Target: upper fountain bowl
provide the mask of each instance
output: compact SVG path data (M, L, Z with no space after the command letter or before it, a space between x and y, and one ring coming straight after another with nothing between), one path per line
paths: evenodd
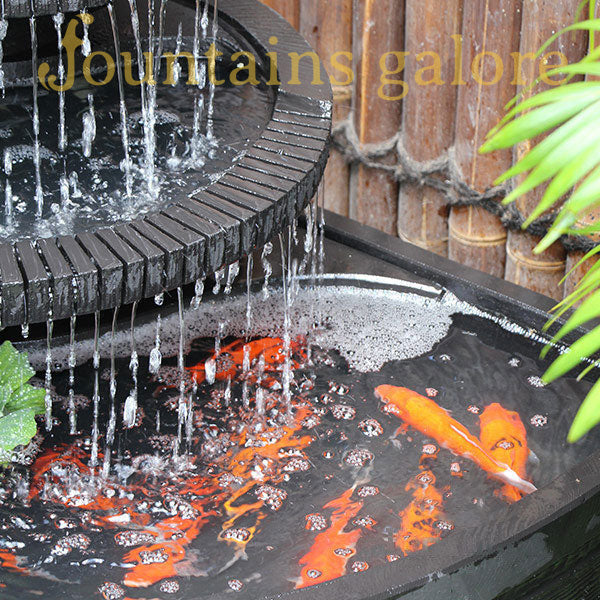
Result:
M194 1L174 0L158 3L155 29L162 27L164 43L155 63L157 106L155 114L157 194L137 204L124 194L123 121L131 131L130 144L134 186L134 197L144 184L144 116L139 112L140 85L127 83L127 74L139 76L135 66L136 48L129 3L125 1L91 11L96 23L103 21L102 35L90 39L95 58L88 75L98 82L111 73L110 68L96 69L106 60L108 44L120 38L119 50L133 56L133 62L121 61L113 72L112 93L109 86L80 85L86 68L76 72L74 85L62 94L47 85L50 77L37 79L37 96L27 87L7 89L0 109L4 115L0 137L4 171L0 176L6 199L4 221L0 215L0 319L3 327L54 321L129 304L189 284L251 253L293 221L316 192L327 160L331 125L331 88L321 64L322 83L314 83L315 63L308 57L297 59L312 49L282 18L256 0L218 0L218 37L208 21L200 24L206 33L200 50L204 55L214 42L223 55L216 61L215 79L224 81L252 55L256 62L257 84L234 85L230 81L215 90L186 84L190 62L183 58L179 85L165 84L166 52L192 52L198 28ZM189 166L190 143L186 133L196 125L202 129L202 160ZM30 115L50 117L39 125L39 179L36 170L35 130ZM121 114L117 72L125 78L126 115ZM60 148L61 122L79 125L66 134L66 143ZM147 32L147 8L139 3L140 27ZM93 145L91 164L84 161L86 142ZM46 57L35 53L31 62L38 69ZM63 67L68 74L68 51L62 51ZM277 50L276 76L269 53ZM37 184L41 183L43 204L41 211ZM59 73L51 62L45 74ZM64 15L62 37L71 17ZM204 117L196 122L196 104ZM26 109L28 95L36 105ZM78 47L79 67L85 59ZM161 47L157 35L151 48ZM77 36L86 34L79 22Z

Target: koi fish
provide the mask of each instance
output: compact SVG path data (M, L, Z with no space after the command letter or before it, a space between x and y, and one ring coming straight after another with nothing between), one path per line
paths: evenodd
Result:
M521 477L506 464L498 460L483 448L479 440L475 437L460 423L451 417L446 410L437 405L434 401L408 389L389 385L381 385L375 389L375 395L385 404L384 411L394 415L425 435L435 440L441 446L459 456L470 459L493 477L528 494L534 492L537 488L532 484Z
M331 519L331 526L317 535L309 552L300 559L299 564L303 566L300 577L295 585L297 589L307 587L338 578L345 574L347 561L355 554L355 547L362 534L360 529L344 531L348 524L360 511L363 506L363 502L352 502L351 497L355 488L353 487L344 492L341 496L325 505L323 509L334 509Z
M9 550L0 550L0 568L9 570L14 572L19 573L26 575L30 574L26 568L20 566L19 562L19 558L13 552Z
M496 402L485 408L479 418L480 424L480 440L483 448L497 460L508 465L522 478L526 478L527 464L530 452L528 448L525 428L518 413L509 411ZM522 497L521 493L515 486L505 485L502 490L502 495L509 501L519 501Z
M401 519L401 527L394 537L395 543L405 556L413 552L418 551L437 542L442 537L442 530L435 525L443 515L442 510L443 496L435 486L435 477L431 471L424 470L406 485L406 491L413 491L413 499L410 503L399 515Z
M209 360L216 361L215 368L215 379L221 381L236 377L243 367L245 358L250 364L262 355L265 361L265 371L269 371L283 363L285 359L284 350L284 341L279 338L272 338L268 337L248 342L237 340L222 348L217 358L214 354ZM202 362L194 366L188 368L194 380L199 384L203 383L206 377L206 363ZM291 342L291 353L299 352L304 343L303 338ZM293 368L299 365L292 363Z

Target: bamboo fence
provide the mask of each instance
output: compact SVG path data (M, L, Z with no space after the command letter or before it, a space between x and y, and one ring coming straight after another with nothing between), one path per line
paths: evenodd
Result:
M325 207L437 253L558 299L570 292L585 270L580 268L560 282L581 257L581 252L568 253L560 242L541 255L532 253L539 238L507 226L495 208L507 190L493 187L495 179L530 149L524 143L515 150L480 156L477 151L487 133L500 120L507 102L536 78L547 65L557 64L560 52L569 61L579 60L586 52L587 40L583 32L564 36L549 47L541 60L532 57L542 43L558 30L574 21L580 0L444 0L269 0L263 0L300 30L320 56L334 82L334 130L342 135L325 174ZM353 54L340 61L353 67L353 81L347 86L341 71L332 67L332 57L342 52ZM521 215L526 216L543 192L538 190L516 203ZM461 190L466 190L472 201L461 203ZM381 79L384 67L390 75L386 86ZM534 92L550 87L549 82L538 85ZM589 217L588 224L600 217L600 212ZM446 188L454 188L455 202ZM397 97L392 101L380 97Z

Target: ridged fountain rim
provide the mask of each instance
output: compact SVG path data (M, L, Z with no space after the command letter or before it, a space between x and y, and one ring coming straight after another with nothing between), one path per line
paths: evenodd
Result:
M300 61L300 85L289 85L292 69L289 52L310 53L311 47L285 20L257 0L219 0L219 17L240 31L264 54L269 51L268 40L274 34L278 36L280 49L278 67L280 84L276 90L272 116L260 136L248 149L242 158L216 182L199 192L184 196L165 209L152 212L128 223L94 229L84 233L32 240L19 240L0 244L0 322L2 327L38 323L89 314L142 300L193 282L247 255L255 248L263 245L297 216L315 194L328 159L332 112L332 90L328 81L314 85L311 61Z

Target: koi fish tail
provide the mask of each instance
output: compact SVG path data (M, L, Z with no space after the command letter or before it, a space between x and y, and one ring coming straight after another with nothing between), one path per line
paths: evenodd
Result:
M515 487L527 495L538 490L532 483L522 478L514 471L506 466L505 470L494 473L495 477L508 484Z

